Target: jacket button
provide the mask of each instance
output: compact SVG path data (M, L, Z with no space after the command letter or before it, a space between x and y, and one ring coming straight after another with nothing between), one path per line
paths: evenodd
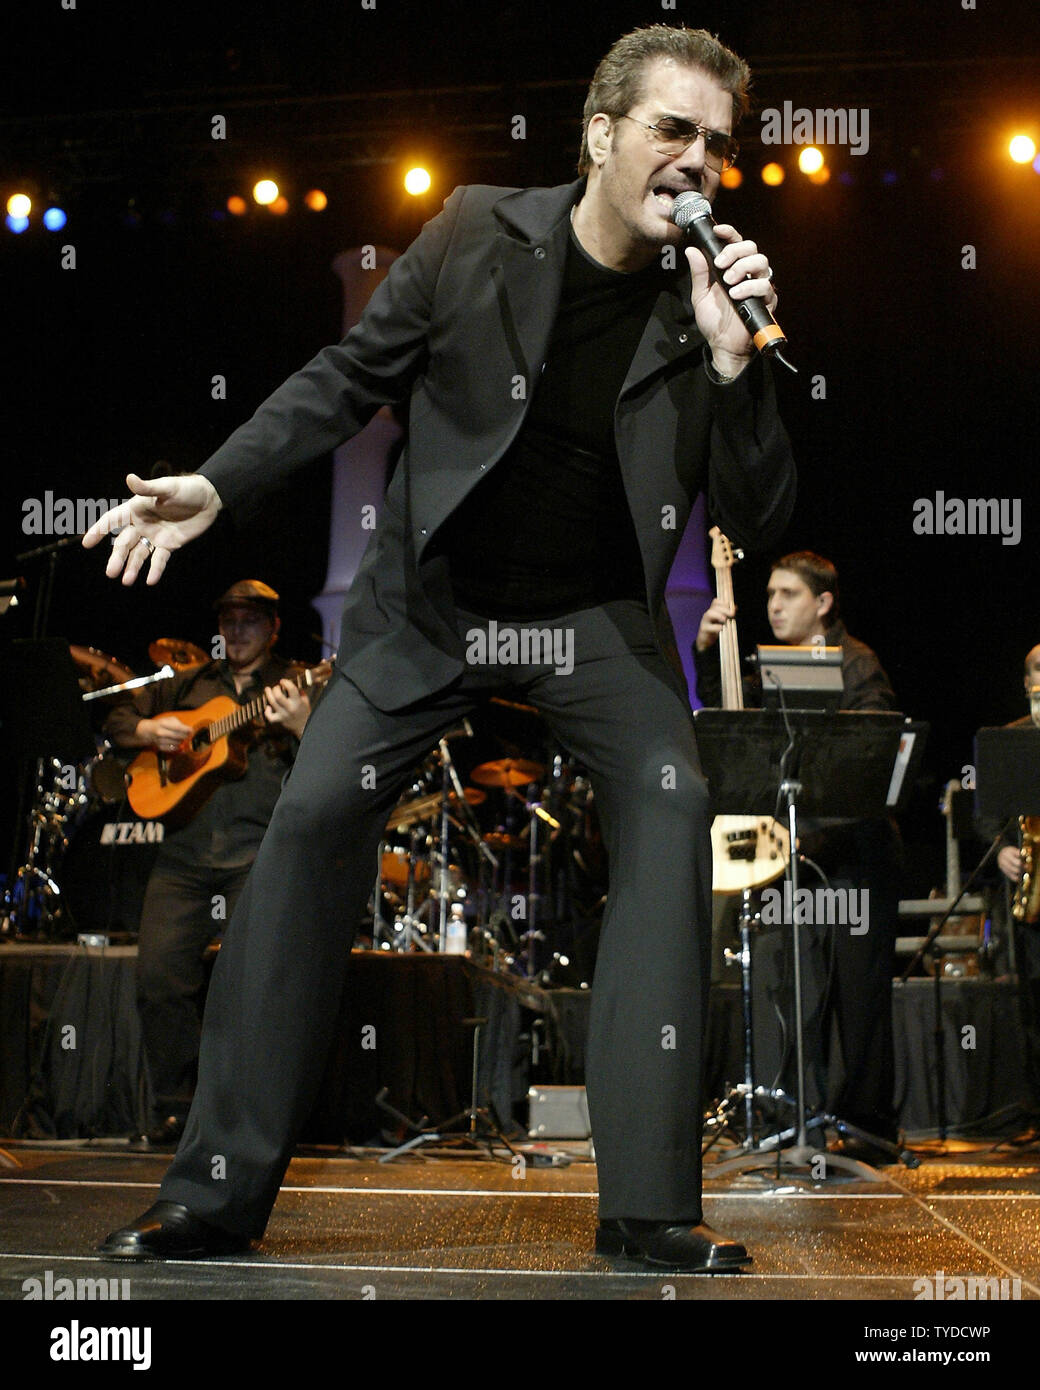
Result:
M541 260L546 258L546 252L543 247L539 246L534 249L534 254L535 258Z
M689 336L685 333L681 333L679 336L679 342L683 343L687 342Z
M427 528L420 528L420 534L424 536L428 535L427 534Z

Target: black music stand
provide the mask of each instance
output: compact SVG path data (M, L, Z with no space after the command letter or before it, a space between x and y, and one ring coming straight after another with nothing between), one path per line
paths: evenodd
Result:
M97 751L77 672L67 640L58 636L34 640L15 639L3 654L0 664L0 687L5 693L1 715L16 757L28 763L44 755L79 761Z
M825 712L783 709L779 710L700 710L694 713L698 748L710 791L712 814L757 815L772 803L786 814L791 847L798 845L798 815L862 819L884 816L900 798L892 792L894 771L908 725L902 714L882 712ZM871 1181L880 1181L880 1174L869 1164L810 1145L807 1132L800 940L798 913L798 854L791 852L784 886L790 884L793 950L798 1131L774 1136L732 1158L712 1165L713 1174L769 1166L801 1170L822 1157L825 1167L839 1168ZM812 1121L813 1128L834 1128L913 1163L899 1148L831 1114L816 1114ZM902 800L908 794L909 780L902 777ZM782 1143L793 1136L795 1145L783 1150Z
M997 727L981 728L976 732L974 752L976 773L975 804L976 819L1005 822L1012 817L1040 815L1040 729L1030 723L1016 727Z

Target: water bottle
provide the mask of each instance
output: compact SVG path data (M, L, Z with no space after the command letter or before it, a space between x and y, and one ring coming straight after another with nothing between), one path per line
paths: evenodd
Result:
M466 953L468 931L464 916L462 903L456 903L451 905L449 917L446 924L445 953L462 955Z

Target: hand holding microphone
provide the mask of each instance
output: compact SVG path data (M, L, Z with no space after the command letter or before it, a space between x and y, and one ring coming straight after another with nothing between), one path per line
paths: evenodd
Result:
M690 191L676 196L670 218L684 233L688 241L703 254L711 278L723 290L729 305L758 351L775 357L793 372L797 370L783 356L780 350L788 341L773 316L765 296L754 291L739 292L741 286L752 282L756 277L753 269L733 280L733 264L715 265L716 258L728 248L734 251L732 261L759 259L763 261L760 278L771 281L768 264L752 242L729 242L720 238L708 201L700 194ZM691 260L694 283L694 305L698 315L698 323L712 347L746 359L746 337L733 331L736 326L726 322L725 311L713 312L704 302L706 283L698 296L698 281L704 279ZM767 292L774 306L777 300L770 286ZM713 337L709 330L714 327L717 331Z

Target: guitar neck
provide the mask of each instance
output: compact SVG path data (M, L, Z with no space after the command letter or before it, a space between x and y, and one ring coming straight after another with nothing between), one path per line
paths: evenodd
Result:
M208 732L209 742L212 743L249 723L263 713L265 697L260 695L233 713L209 725ZM293 682L298 690L304 687L315 687L327 679L328 663L322 663L320 667L306 669L294 676L287 676Z
M720 636L720 651L723 709L743 709L743 692L741 679L738 640L735 619L730 619L722 629ZM729 605L733 604L732 568L725 567L716 569L717 597Z

